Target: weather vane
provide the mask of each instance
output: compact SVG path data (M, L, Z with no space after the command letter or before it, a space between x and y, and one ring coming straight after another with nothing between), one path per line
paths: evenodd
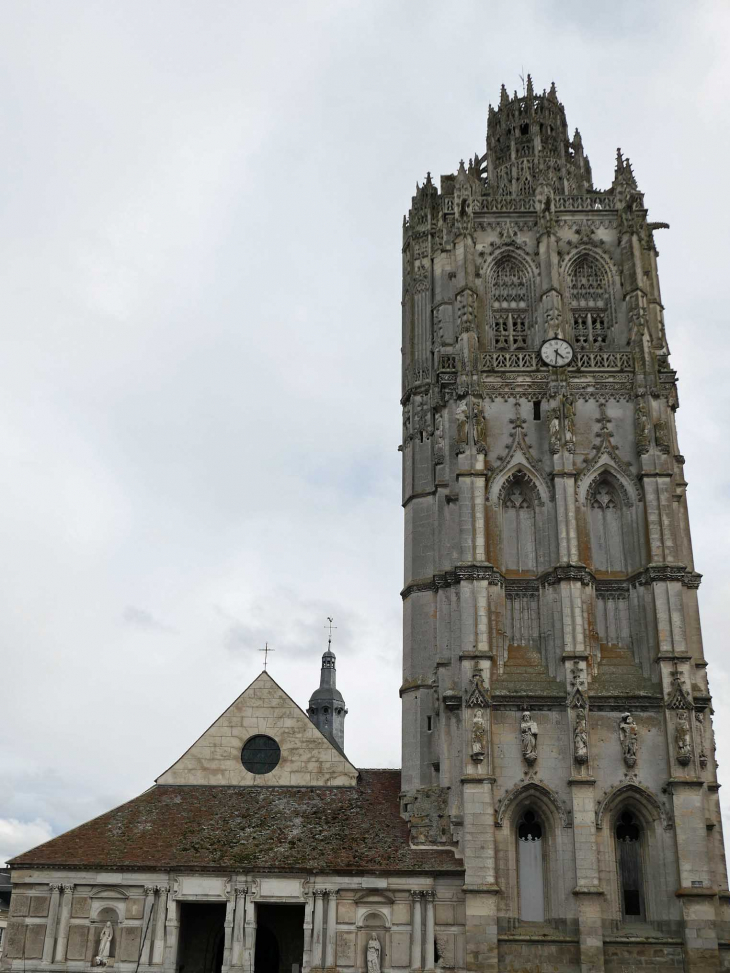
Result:
M333 617L327 616L328 626L323 626L329 630L328 641L328 650L331 646L332 632L333 628L337 630L337 626L333 626Z
M267 670L268 653L276 650L268 647L268 642L265 643L265 648L258 650L265 653L264 670Z

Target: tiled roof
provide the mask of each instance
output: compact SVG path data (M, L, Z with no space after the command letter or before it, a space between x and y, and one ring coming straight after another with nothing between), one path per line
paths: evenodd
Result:
M208 785L157 785L127 803L13 859L12 867L116 868L343 872L462 871L463 865L451 850L414 849L409 846L408 829L399 812L400 770L362 770L356 787L239 787Z

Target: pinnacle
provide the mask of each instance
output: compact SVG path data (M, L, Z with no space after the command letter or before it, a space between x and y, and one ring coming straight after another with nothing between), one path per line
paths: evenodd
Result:
M552 81L548 96L551 100L558 101L557 94L556 86L554 81Z

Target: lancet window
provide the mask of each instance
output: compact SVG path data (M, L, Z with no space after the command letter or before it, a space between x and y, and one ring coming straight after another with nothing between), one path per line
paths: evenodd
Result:
M590 511L591 545L594 570L608 572L625 572L627 567L624 546L622 509L620 496L613 482L607 477L602 477L589 495Z
M578 351L601 350L606 348L609 342L609 292L607 275L599 262L589 255L583 255L573 264L569 276L569 283L574 343Z
M536 569L536 534L534 489L529 479L524 473L518 472L509 479L504 488L502 499L502 512L504 567L508 570L534 573Z
M619 815L615 832L622 913L624 918L639 917L643 916L642 866L641 859L641 828L632 812L627 810Z
M520 920L542 922L545 918L544 873L543 852L543 828L534 810L528 809L523 814L518 825L518 872Z
M499 261L492 274L490 285L491 316L494 346L495 351L510 351L527 349L528 343L529 310L529 282L525 272L518 262L509 256Z

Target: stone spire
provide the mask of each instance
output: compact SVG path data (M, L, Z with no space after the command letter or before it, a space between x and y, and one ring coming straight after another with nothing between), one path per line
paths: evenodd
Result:
M331 632L330 635L327 650L323 653L319 688L311 695L307 712L310 719L317 727L340 751L344 752L344 719L348 712L342 695L336 687L336 657L331 648Z

